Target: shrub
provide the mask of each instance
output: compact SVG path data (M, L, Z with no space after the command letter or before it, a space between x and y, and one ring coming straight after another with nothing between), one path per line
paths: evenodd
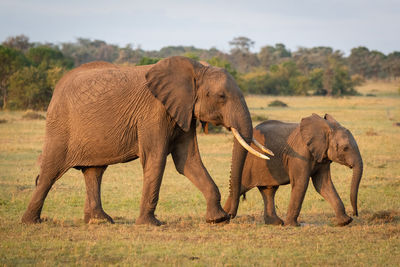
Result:
M137 65L148 65L157 63L157 62L162 59L160 58L156 58L146 57L142 57Z
M268 117L264 115L255 114L251 114L251 117L252 121L264 121L268 120Z
M267 105L269 106L267 107L287 107L289 106L285 103L279 100L275 100L273 101Z

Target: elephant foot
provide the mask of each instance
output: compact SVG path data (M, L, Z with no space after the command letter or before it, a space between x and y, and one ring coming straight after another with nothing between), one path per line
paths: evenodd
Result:
M29 212L27 210L27 213L26 211L21 219L21 222L25 224L35 224L40 223L43 221L40 219L40 215L33 215Z
M114 222L112 218L102 210L100 211L94 211L90 213L85 213L84 218L85 223L102 222L104 221L109 223L114 224Z
M136 225L144 225L144 224L156 226L160 226L166 223L163 223L156 218L155 215L150 215L150 214L148 215L142 215L137 218L135 222Z
M231 220L230 219L230 215L225 212L224 210L220 209L218 209L218 211L211 214L207 212L206 218L206 222L209 223L219 223L227 221Z
M352 218L346 215L346 216L341 218L337 218L337 225L340 226L345 226L351 223L353 220Z
M284 223L284 221L277 216L265 216L264 219L265 224L272 225L283 225Z

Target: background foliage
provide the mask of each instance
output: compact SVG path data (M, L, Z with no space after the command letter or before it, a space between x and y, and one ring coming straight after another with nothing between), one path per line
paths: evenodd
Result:
M100 60L118 64L139 65L152 64L163 58L176 55L182 55L193 59L206 61L212 65L225 68L232 74L244 92L254 94L285 95L326 95L330 96L357 95L354 87L361 84L367 79L397 79L400 75L400 52L394 52L386 55L378 51L372 50L362 46L352 49L350 55L346 57L341 51L336 51L329 47L299 48L295 51L290 51L281 43L263 46L259 52L251 52L255 42L244 36L237 37L230 41L231 49L228 54L215 48L207 49L199 49L192 46L169 46L156 51L146 51L141 48L128 45L124 47L108 44L104 41L79 38L74 43L62 43L57 45L49 43L31 43L28 37L21 35L8 37L0 46L0 79L1 95L0 106L4 109L35 109L42 110L46 109L57 81L64 73L72 68L91 61Z

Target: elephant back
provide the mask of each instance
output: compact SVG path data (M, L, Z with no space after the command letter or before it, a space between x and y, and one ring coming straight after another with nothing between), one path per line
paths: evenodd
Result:
M290 135L299 125L298 123L288 123L276 120L269 120L261 123L256 126L255 129L264 135L266 142L267 143L262 143L267 146L265 147L270 147L270 145L274 145L273 143L278 143L284 141L277 141L280 140L287 140L287 139ZM271 142L272 140L274 140L272 144Z

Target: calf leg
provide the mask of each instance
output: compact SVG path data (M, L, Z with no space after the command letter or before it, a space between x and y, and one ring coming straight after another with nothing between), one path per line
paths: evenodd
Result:
M283 220L278 217L276 213L274 200L275 194L279 186L274 186L270 187L264 186L259 186L258 188L263 198L264 204L264 218L265 224L279 225L283 225Z
M334 210L336 215L336 219L339 226L343 226L351 223L353 219L346 214L344 206L335 188L331 179L330 170L330 164L322 168L315 174L312 177L313 184L317 192L323 196L325 200L327 200L330 204Z
M293 177L293 180L291 177L291 184L292 188L291 193L289 205L284 225L300 226L300 225L297 221L297 219L300 213L302 204L303 202L308 185L309 181L309 176L304 174Z

